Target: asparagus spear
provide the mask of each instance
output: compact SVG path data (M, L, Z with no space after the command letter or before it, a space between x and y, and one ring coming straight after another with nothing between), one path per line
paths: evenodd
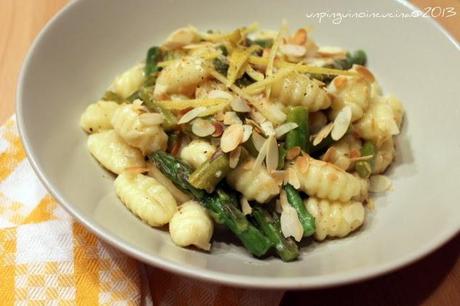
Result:
M301 223L304 230L303 236L306 237L312 235L315 231L316 227L315 224L315 220L313 216L307 211L298 191L294 187L289 184L287 184L283 187L286 192L287 198L289 203L297 212L299 219L300 223Z
M285 238L281 232L281 228L279 219L276 214L272 219L272 216L265 210L260 207L254 207L253 210L252 215L259 227L264 233L271 241L275 247L279 256L280 256L283 261L292 261L296 259L299 255L299 251L298 247L294 241L290 238Z
M259 257L265 254L272 246L270 240L258 229L248 222L246 218L233 202L233 198L220 188L209 194L202 190L196 188L191 185L188 180L190 173L190 168L181 161L166 153L161 151L157 151L148 156L149 160L155 163L156 167L182 190L191 194L205 206L216 217L218 222L226 225L242 242L245 247L254 255Z
M310 149L309 136L308 112L305 108L301 106L296 107L292 107L289 111L287 117L287 122L293 122L297 124L297 128L289 131L286 137L286 149L288 150L292 148L297 146L301 148L304 152L308 153Z
M361 156L370 156L370 158L366 160L361 160L356 162L355 169L358 173L360 177L364 178L368 178L372 172L373 168L374 168L375 158L375 147L372 142L368 141L362 146L361 151Z
M210 193L214 190L215 186L225 177L230 170L229 161L228 157L224 154L220 154L215 158L207 161L200 166L190 175L189 180L190 184L194 187L199 189L203 189Z
M146 107L151 111L154 111L162 114L164 118L163 127L166 130L170 130L176 126L177 124L177 119L173 113L170 110L166 109L154 101L153 96L152 97L151 89L147 88L144 87L139 90L139 97L143 102Z

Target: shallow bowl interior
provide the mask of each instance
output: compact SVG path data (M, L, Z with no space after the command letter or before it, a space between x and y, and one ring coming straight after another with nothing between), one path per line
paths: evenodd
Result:
M53 20L39 36L25 63L18 89L18 123L32 165L53 196L81 222L102 238L128 253L148 263L199 278L243 286L301 288L325 286L359 280L392 270L416 259L437 247L458 232L460 223L459 193L458 189L460 145L459 129L460 107L457 96L460 64L458 47L430 20L422 18L349 18L336 25L329 19L307 18L306 13L325 12L411 12L410 8L396 1L379 1L378 7L364 1L327 1L313 0L266 1L248 0L243 1L113 0L82 0L73 2ZM208 253L174 247L167 232L150 228L134 217L116 198L112 184L113 178L104 171L89 154L85 145L87 136L78 127L79 116L88 104L99 98L114 76L143 58L147 48L162 41L168 33L180 26L192 24L201 29L228 29L258 21L264 27L277 29L284 17L292 29L307 24L314 28L314 37L319 44L342 46L352 50L361 48L367 51L371 68L387 93L394 93L404 102L407 112L403 133L397 140L398 151L395 165L389 170L395 189L379 198L363 229L346 239L305 246L299 261L286 264L275 258L260 260L250 257L242 248L219 241L214 242L212 252Z

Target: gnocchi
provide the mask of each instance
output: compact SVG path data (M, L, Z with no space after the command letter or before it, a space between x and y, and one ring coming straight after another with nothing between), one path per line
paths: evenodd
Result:
M121 75L117 76L110 86L108 90L116 94L122 98L126 99L139 89L143 83L145 79L144 72L144 64L139 64L121 74Z
M114 130L108 130L102 132L89 135L87 143L88 150L101 165L112 172L118 174L129 168L141 168L145 166L145 162L141 153L138 149L131 147L127 144L116 134Z
M102 101L102 100L88 106L85 110L80 119L80 125L82 129L89 133L96 133L105 130L112 129L112 125L111 120L114 113L120 105L115 102L111 101Z
M114 113L112 119L112 124L115 131L125 142L131 146L139 149L144 155L159 150L164 150L167 144L168 136L161 127L162 118L161 114L153 113L149 113L146 108L135 102L131 104L125 104L119 107Z
M182 148L180 152L180 158L186 162L194 168L197 168L205 162L211 159L216 151L216 147L208 142L201 140L194 140Z
M116 193L119 198L126 206L131 211L142 220L151 226L158 227L167 224L171 219L177 210L177 204L174 198L166 188L153 178L142 174L130 172L122 172L115 180L114 184Z
M169 224L169 230L171 238L176 245L183 246L193 245L204 250L210 250L211 246L210 242L213 232L213 222L211 218L204 207L202 207L197 201L189 201L184 203L179 207L177 212L173 216Z
M314 235L317 240L323 240L327 237L334 237L341 238L346 236L350 233L358 228L363 224L365 217L365 210L363 204L360 202L355 201L345 202L346 203L332 201L311 197L305 200L305 205L309 213L315 217L316 230Z

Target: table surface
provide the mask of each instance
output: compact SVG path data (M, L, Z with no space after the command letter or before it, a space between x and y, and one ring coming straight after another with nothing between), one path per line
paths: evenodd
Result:
M359 305L388 305L460 305L460 234L446 245L423 259L405 268L387 275L361 283L329 289L287 292L281 305L298 305L307 303L311 305L344 304ZM0 0L0 124L14 113L16 86L18 74L25 55L35 37L49 19L53 16L66 4L68 0ZM416 5L422 8L430 6L454 7L457 15L450 18L438 18L439 22L460 42L460 0L412 0Z

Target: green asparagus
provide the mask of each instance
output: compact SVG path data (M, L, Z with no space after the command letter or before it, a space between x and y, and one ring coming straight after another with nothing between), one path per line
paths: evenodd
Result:
M217 221L227 226L241 241L246 248L254 255L259 257L265 254L272 246L270 240L258 229L251 224L233 202L235 200L221 188L217 188L213 193L209 194L203 190L195 188L189 183L188 178L191 171L189 166L165 152L157 151L148 156L149 160L154 163L159 170L172 181L182 190L190 194L203 204L217 219Z
M162 125L165 130L170 130L177 125L177 119L173 113L170 110L166 109L157 103L155 101L152 94L152 89L148 87L143 87L139 92L138 97L142 100L144 105L151 111L154 111L162 114L164 118L164 121Z
M365 142L361 149L361 156L364 157L369 157L369 159L357 161L355 165L355 169L361 178L368 178L372 172L374 168L375 160L375 156L376 152L375 147L372 142L368 141L366 142Z
M271 48L273 44L273 39L254 39L256 40L247 39L246 42L248 46L257 45L261 46L263 48Z
M313 216L307 211L298 191L290 184L287 184L283 187L285 191L287 196L288 202L297 212L299 219L300 223L301 223L304 230L303 236L306 237L312 235L315 231L316 227L315 224L315 220Z
M144 72L146 77L147 77L159 71L161 69L157 65L161 58L162 57L160 48L155 46L149 49L146 56L145 68Z
M279 220L275 214L274 218L265 210L260 207L253 207L252 215L256 222L259 227L270 240L275 247L278 254L283 261L292 261L296 259L299 255L299 251L298 247L294 241L290 238L285 238L282 233L280 224Z
M217 156L217 157L207 161L197 168L189 177L189 181L192 186L196 188L205 190L209 193L211 193L219 182L225 177L230 170L229 160L226 154L221 154Z
M309 153L310 149L309 134L308 111L302 106L298 106L296 107L292 107L289 111L287 117L287 122L293 122L297 124L297 128L294 129L288 132L286 138L286 149L288 150L292 148L297 146L301 148L304 152Z

